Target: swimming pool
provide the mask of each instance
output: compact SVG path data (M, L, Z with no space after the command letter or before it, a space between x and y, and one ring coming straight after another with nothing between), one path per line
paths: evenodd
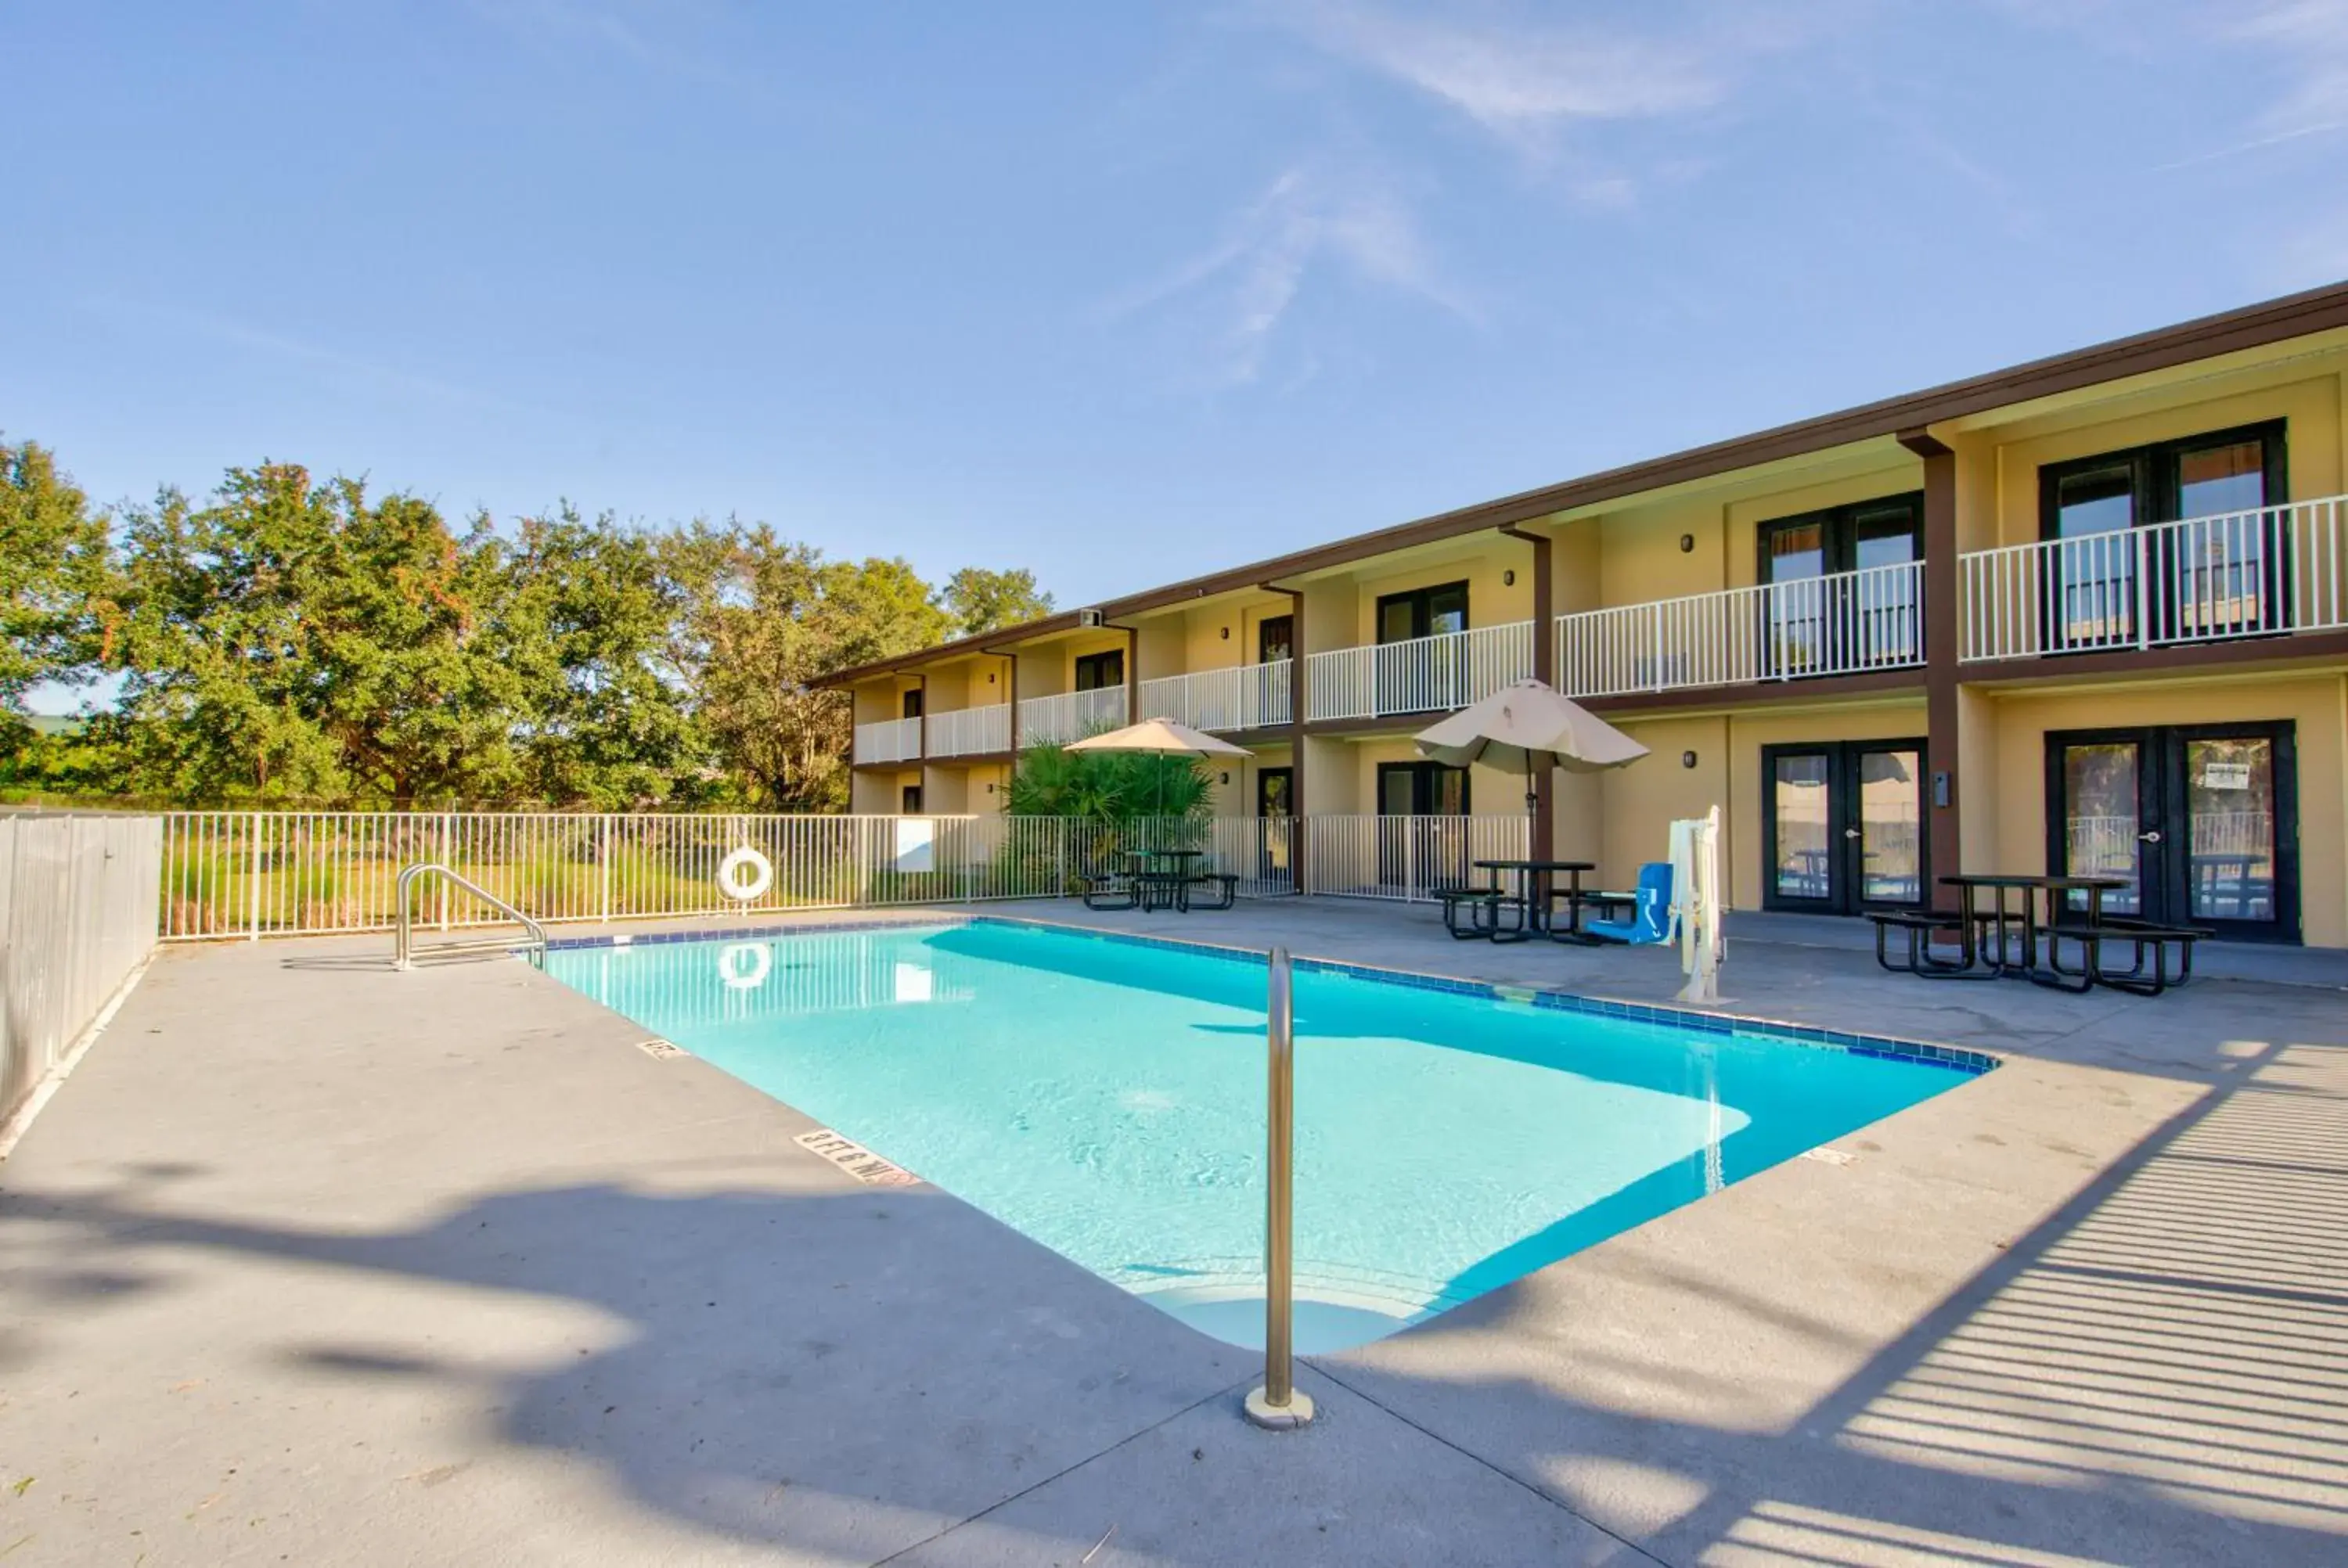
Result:
M992 919L703 940L555 946L545 958L552 976L1148 1301L1231 1343L1261 1344L1266 974L1260 958ZM1300 961L1296 976L1296 1273L1300 1349L1341 1349L1419 1320L1962 1081L1989 1062L1961 1051L1893 1057L1890 1042L1799 1038L1725 1020L1622 1016L1566 997L1515 998Z

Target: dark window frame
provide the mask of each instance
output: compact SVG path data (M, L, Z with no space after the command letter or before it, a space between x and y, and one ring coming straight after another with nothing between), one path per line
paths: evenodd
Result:
M2179 520L2181 497L2175 458L2198 449L2258 440L2263 443L2264 507L2288 506L2288 419L2281 417L2041 465L2039 468L2039 537L2043 541L2059 538L2058 488L2063 478L2101 468L2125 465L2131 470L2131 494L2137 502L2132 528Z
M1469 579L1458 579L1377 596L1375 602L1374 630L1378 645L1385 645L1390 641L1385 637L1386 612L1389 604L1409 604L1413 609L1412 624L1430 629L1414 631L1411 638L1391 641L1412 641L1433 634L1433 597L1456 591L1459 599L1460 631L1471 630Z
M1872 910L1929 907L1934 884L1931 848L1928 747L1925 736L1880 739L1766 743L1761 749L1762 906L1765 911L1820 914L1854 917ZM1910 903L1865 897L1863 867L1852 864L1852 842L1844 834L1861 820L1858 762L1864 753L1913 752L1918 759L1918 897ZM1774 796L1776 762L1783 756L1820 755L1826 759L1828 801L1828 854L1836 857L1828 869L1829 894L1817 899L1783 894L1778 886L1779 831Z
M2176 725L2147 725L2045 731L2042 735L2045 866L2049 875L2061 875L2069 856L2065 808L2064 750L2070 745L2134 743L2137 749L2139 822L2148 816L2163 841L2139 861L2146 910L2173 922L2215 927L2225 939L2287 946L2304 944L2297 720L2268 719ZM2192 914L2188 843L2178 837L2180 828L2189 832L2186 778L2181 765L2188 742L2225 739L2266 739L2272 744L2274 918L2271 922L2235 921Z
M1282 640L1291 651L1286 657L1292 659L1294 648L1294 615L1291 613L1263 617L1257 622L1257 662L1261 664L1279 661L1267 657L1269 644L1272 641L1271 631L1273 627L1284 628L1284 634Z
M1856 569L1858 520L1861 516L1904 505L1910 512L1912 559L1921 561L1924 558L1923 491L1915 490L1763 520L1756 525L1756 582L1764 586L1773 582L1771 540L1778 532L1817 525L1822 528L1823 574L1828 575Z
M1405 815L1415 816L1456 815L1423 810L1439 796L1439 779L1444 774L1456 774L1459 778L1460 807L1459 815L1473 815L1471 770L1428 760L1379 763L1376 768L1375 789L1378 815ZM1406 772L1412 777L1413 811L1406 814L1391 814L1385 812L1385 780L1389 775Z
M1126 683L1123 649L1117 648L1077 656L1073 663L1074 689L1078 692L1117 689ZM1115 667L1116 676L1114 680L1101 681L1096 672L1091 685L1086 683L1087 670L1097 672L1112 661Z

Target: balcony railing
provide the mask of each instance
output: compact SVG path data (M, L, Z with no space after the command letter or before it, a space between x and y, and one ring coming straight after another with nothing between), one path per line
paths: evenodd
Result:
M1471 630L1307 655L1307 718L1313 721L1352 719L1450 711L1466 705L1531 673L1533 623L1528 620Z
M922 756L922 721L917 717L856 725L854 734L853 759L856 764L873 764L916 760Z
M932 757L951 757L1008 752L1011 745L1011 706L1005 703L932 713L928 720L928 753Z
M1575 697L1608 696L1697 687L1744 684L1915 666L1923 663L1922 562L1911 562L1560 616L1557 624L1560 689Z
M1127 723L1127 690L1121 685L1023 700L1019 704L1019 744L1062 744L1102 730L1118 727Z
M1163 717L1208 732L1240 731L1288 725L1292 719L1292 661L1282 661L1142 682L1138 693L1139 712L1144 718Z
M1968 662L2209 641L2348 628L2348 497L2332 497L2299 503L1972 552L1960 558L1963 610L1959 657Z

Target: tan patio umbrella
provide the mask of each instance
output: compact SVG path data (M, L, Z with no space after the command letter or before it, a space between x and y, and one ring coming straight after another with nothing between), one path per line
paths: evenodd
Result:
M1162 716L1066 743L1063 750L1079 751L1246 757L1251 754L1246 749Z
M1419 753L1448 765L1464 767L1478 760L1500 767L1521 766L1526 775L1529 825L1537 807L1532 770L1544 760L1573 772L1594 772L1622 766L1647 755L1650 750L1538 680L1523 680L1511 684L1415 736Z

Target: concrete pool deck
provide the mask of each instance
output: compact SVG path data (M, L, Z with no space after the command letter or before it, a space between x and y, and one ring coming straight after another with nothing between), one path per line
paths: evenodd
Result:
M1237 1415L1256 1358L1196 1334L932 1187L869 1188L790 1141L811 1122L699 1061L640 1050L645 1032L521 964L491 960L389 974L372 938L167 950L0 1173L0 1562L1148 1563L2334 1563L2348 1555L2348 1001L2338 990L2222 979L2157 999L1898 979L1841 948L1740 941L1723 977L1733 1011L1996 1050L2002 1069L1386 1340L1304 1369L1323 1419L1303 1434L1259 1434ZM1449 943L1430 912L1309 899L1189 916L1091 915L1059 903L997 911L1641 1000L1666 999L1680 979L1668 954Z

